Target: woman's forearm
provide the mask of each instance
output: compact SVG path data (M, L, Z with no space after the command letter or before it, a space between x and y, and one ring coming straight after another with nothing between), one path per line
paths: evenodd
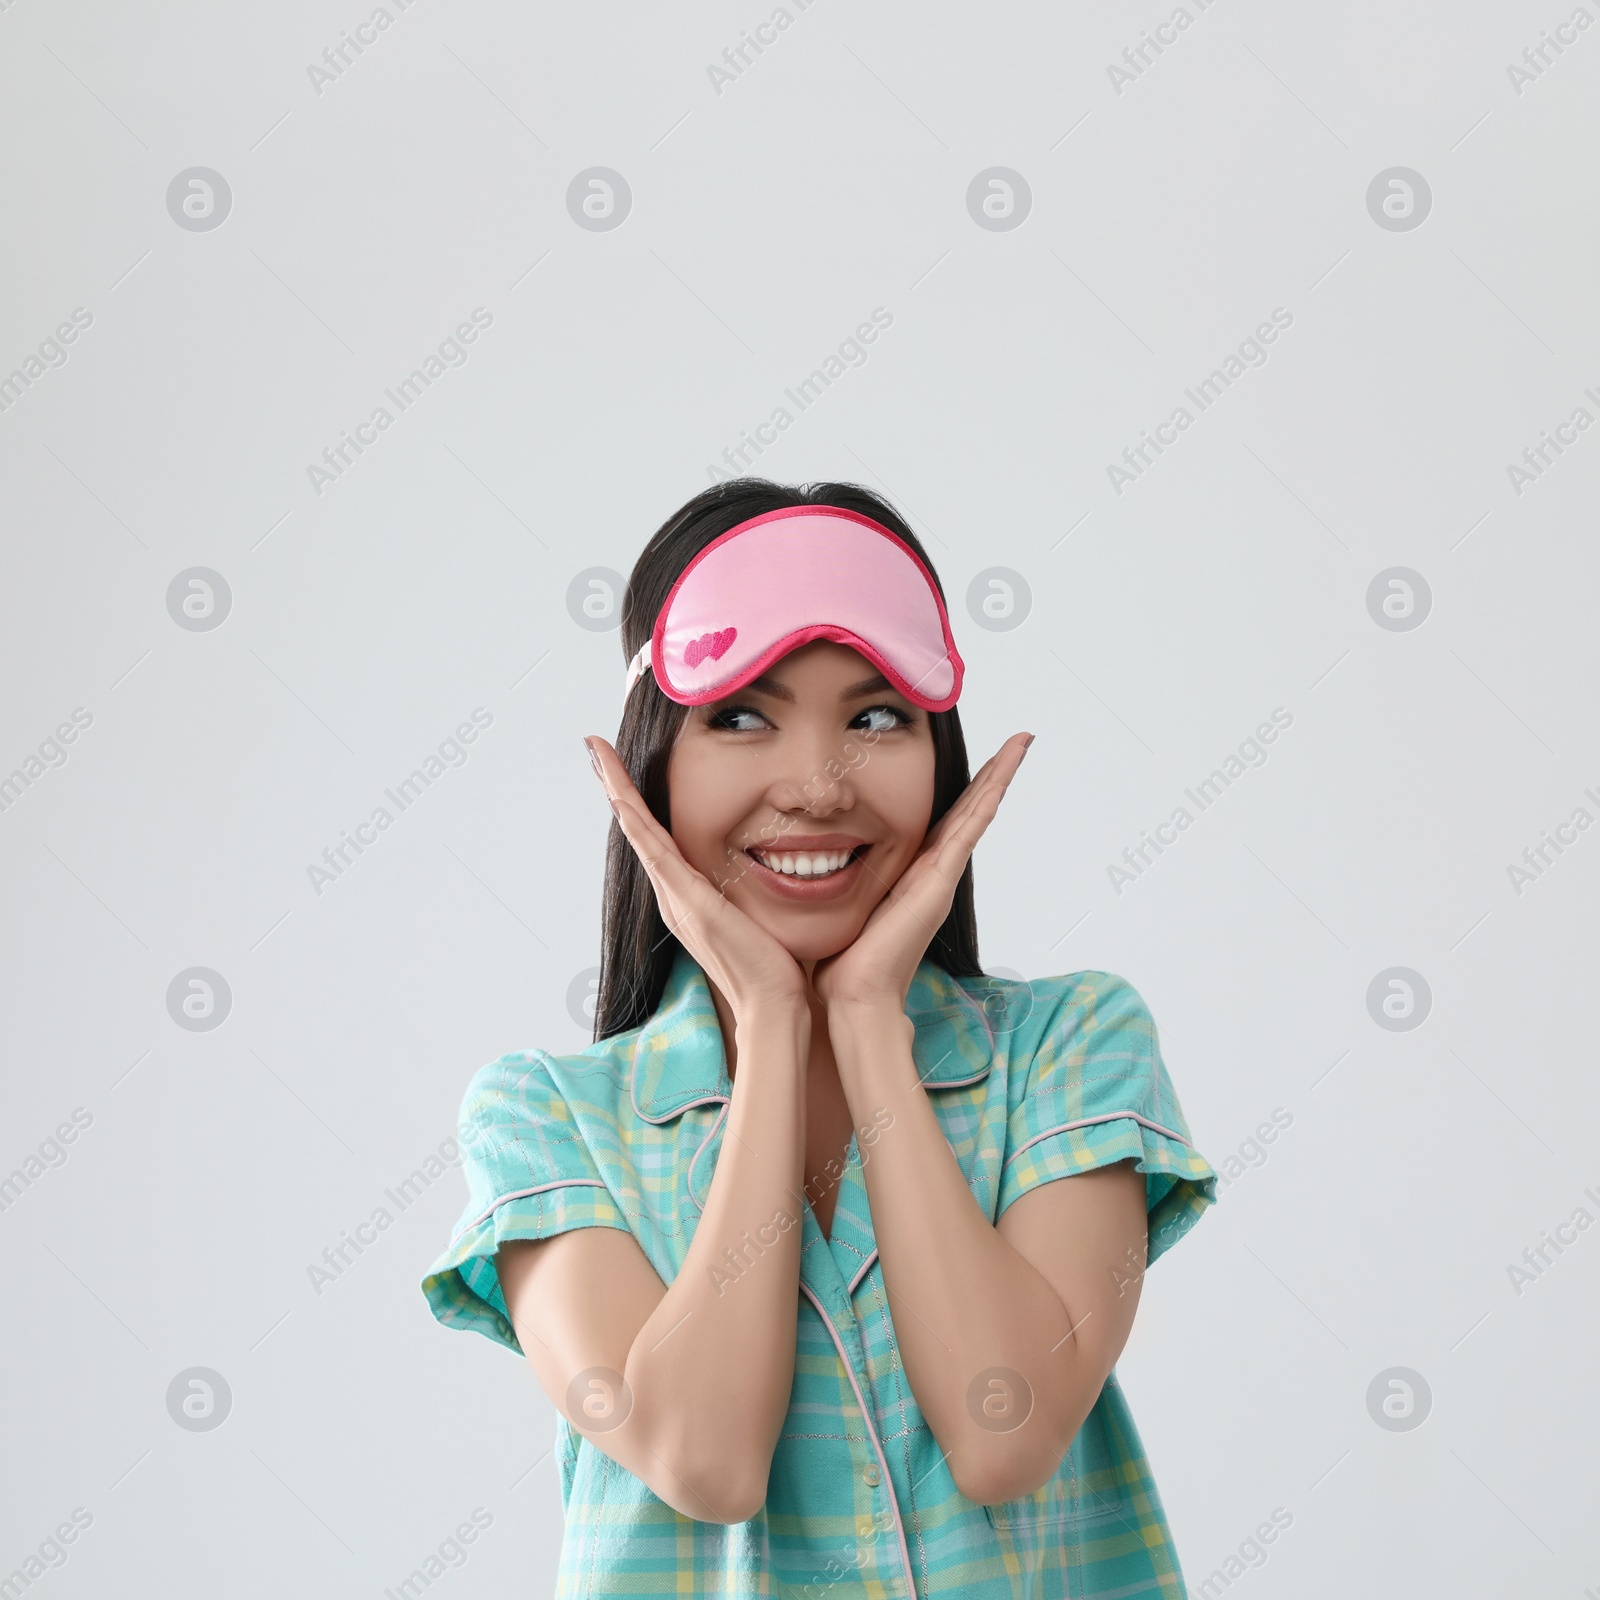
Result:
M777 1009L739 1020L736 1029L736 1081L706 1202L679 1273L633 1343L624 1373L646 1434L711 1499L720 1521L736 1521L754 1515L764 1500L771 1460L791 1396L796 1345L805 1125L805 1083L811 1020L804 1006L795 1011Z
M1022 1374L1036 1395L1062 1396L1081 1388L1085 1412L1100 1387L1071 1340L1072 1318L1051 1284L995 1230L979 1209L916 1072L911 1050L914 1026L907 1016L874 1009L830 1019L830 1033L840 1075L855 1121L886 1104L893 1113L892 1129L876 1142L864 1172L889 1309L911 1388L964 1496L988 1504L1028 1491L1055 1470L1077 1424L1062 1438L1051 1424L1054 1408L1036 1408L1028 1426L1008 1428L1007 1408L1019 1399L1008 1373Z

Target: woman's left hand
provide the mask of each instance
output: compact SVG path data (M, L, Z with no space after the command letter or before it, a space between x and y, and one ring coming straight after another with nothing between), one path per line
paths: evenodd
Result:
M833 956L815 962L811 986L828 1009L830 1019L847 1010L881 1009L902 1013L912 978L930 943L949 913L960 878L979 839L992 821L1034 735L1022 733L1010 737L976 775L935 827L929 830L922 847L866 921L854 942Z

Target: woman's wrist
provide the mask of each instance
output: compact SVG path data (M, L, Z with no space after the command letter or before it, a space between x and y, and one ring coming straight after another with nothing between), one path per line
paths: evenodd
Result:
M748 1001L734 1006L734 1034L737 1043L744 1044L756 1038L792 1038L803 1052L809 1048L812 1020L811 1010L804 997L772 997Z
M883 1054L885 1046L908 1046L915 1032L915 1026L901 1004L891 997L873 1001L863 1000L830 1006L827 1019L830 1043L841 1074L859 1071L861 1062L870 1062Z

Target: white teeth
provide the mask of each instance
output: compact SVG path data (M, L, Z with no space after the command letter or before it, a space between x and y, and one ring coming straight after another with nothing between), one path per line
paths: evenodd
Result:
M761 851L752 851L757 859L770 869L788 875L803 877L825 876L842 869L851 861L852 851L773 854Z

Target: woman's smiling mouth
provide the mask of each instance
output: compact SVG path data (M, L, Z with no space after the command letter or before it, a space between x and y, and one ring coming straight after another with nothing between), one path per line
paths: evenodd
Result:
M787 899L813 900L832 897L849 889L861 878L861 861L871 846L866 842L838 836L818 836L815 842L809 839L748 848L743 852L754 865L754 878Z
M819 877L829 875L845 867L855 855L856 851L816 852L783 852L751 851L752 855L763 865L773 870L800 877Z

